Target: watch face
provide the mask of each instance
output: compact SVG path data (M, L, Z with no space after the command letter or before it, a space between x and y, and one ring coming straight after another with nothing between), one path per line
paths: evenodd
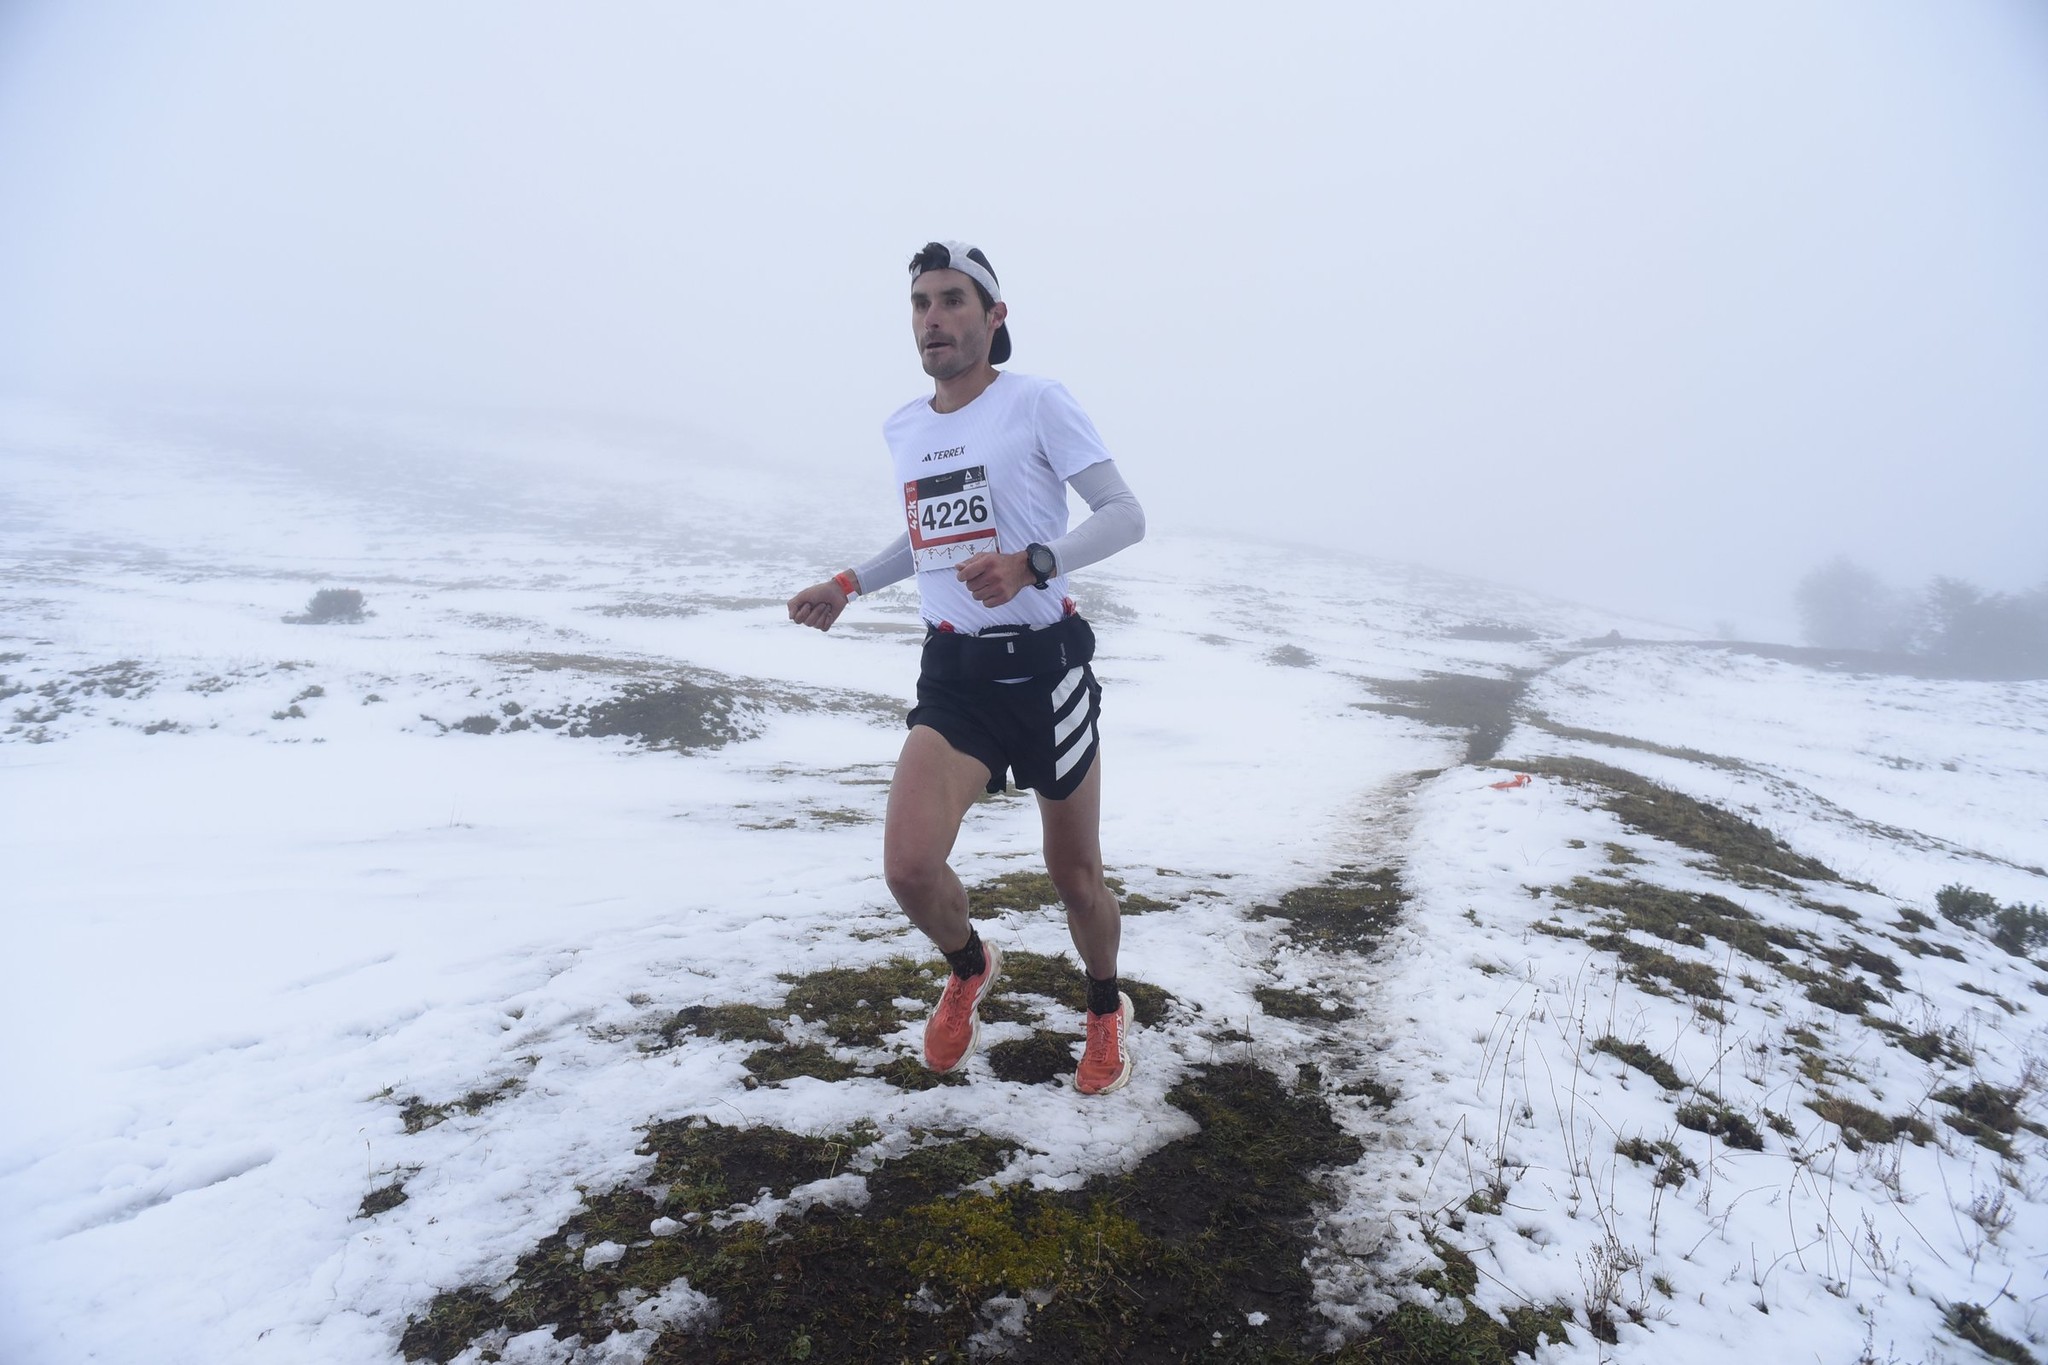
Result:
M1054 557L1049 549L1041 545L1033 545L1029 551L1029 564L1033 572L1042 580L1052 576L1055 568Z

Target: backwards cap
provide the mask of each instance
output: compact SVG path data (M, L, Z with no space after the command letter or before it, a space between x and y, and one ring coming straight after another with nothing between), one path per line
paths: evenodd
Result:
M1001 300L1000 285L986 255L977 247L957 241L929 242L912 259L908 269L913 281L928 270L949 269L965 274L984 290L992 304ZM998 327L991 341L989 358L991 365L1008 362L1013 350L1006 323Z

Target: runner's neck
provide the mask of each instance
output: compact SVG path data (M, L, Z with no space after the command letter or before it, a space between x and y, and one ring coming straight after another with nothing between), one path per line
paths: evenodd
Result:
M935 381L935 395L930 405L934 412L945 414L957 411L975 400L1000 377L1001 372L985 363L979 368L949 379Z

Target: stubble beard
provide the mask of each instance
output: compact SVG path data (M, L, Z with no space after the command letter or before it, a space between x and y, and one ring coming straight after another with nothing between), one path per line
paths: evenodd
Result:
M964 349L956 344L938 351L924 350L920 352L921 363L926 375L938 381L946 381L966 373L975 367L975 361L967 355Z

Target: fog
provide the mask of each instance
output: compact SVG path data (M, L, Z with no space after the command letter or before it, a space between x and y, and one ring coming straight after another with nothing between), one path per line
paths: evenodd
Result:
M1202 6L560 5L521 2L69 4L0 5L0 391L83 403L357 404L664 419L785 477L872 474L878 529L889 526L879 419L925 385L909 343L904 262L928 238L967 238L988 250L1010 303L1017 369L1062 378L1091 411L1157 529L1282 537L1430 564L1687 625L1785 636L1797 576L1842 552L1903 584L1944 572L2008 590L2048 581L2048 9L2031 0L1666 4Z

